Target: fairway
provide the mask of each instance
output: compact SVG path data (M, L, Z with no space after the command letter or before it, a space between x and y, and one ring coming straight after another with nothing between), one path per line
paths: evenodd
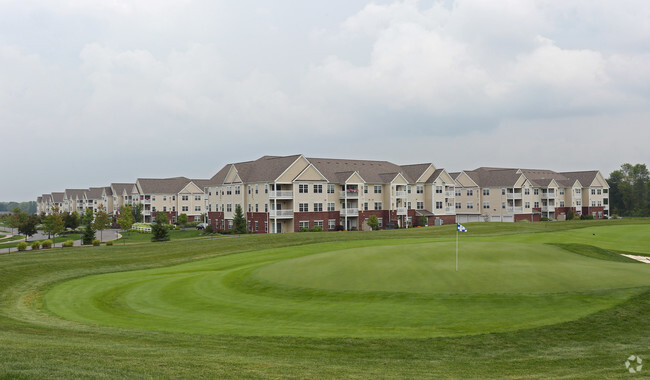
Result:
M130 328L203 334L217 334L319 337L439 337L509 331L569 321L613 306L644 291L644 287L650 286L650 266L631 262L615 262L579 255L549 244L510 242L507 237L499 241L463 241L460 271L455 271L455 242L426 239L368 240L357 242L310 244L281 249L263 250L203 260L165 268L89 276L59 284L45 295L47 309L63 318L80 322Z

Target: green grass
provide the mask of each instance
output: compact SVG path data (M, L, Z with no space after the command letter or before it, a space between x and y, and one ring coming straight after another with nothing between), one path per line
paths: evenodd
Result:
M474 274L476 279L453 278L454 226L396 231L295 234L57 250L0 256L0 378L213 377L440 378L626 378L624 361L631 354L649 357L650 338L647 333L650 293L645 264L610 261L611 251L648 252L636 239L643 240L650 228L646 221L612 222L513 224L468 224L469 233L461 235L461 274ZM622 225L638 228L638 236L628 236L613 249L607 240L585 242L590 228L604 234ZM451 331L411 336L410 329L421 330L418 313L448 320L435 322ZM487 267L497 270L503 261L528 265L529 278L519 281L504 277L526 273L526 269L509 268L509 272L491 276ZM587 257L585 245L599 247L594 257ZM546 243L583 244L572 250ZM144 324L147 308L156 316ZM66 287L78 297L66 297L62 291ZM423 279L451 274L425 283ZM428 309L447 304L448 310ZM519 326L503 326L509 319ZM228 327L218 317L230 318ZM313 265L322 265L323 272L313 269ZM553 287L553 293L546 292L546 284ZM255 328L262 336L250 336ZM353 279L363 277L363 286ZM75 314L62 319L57 314ZM563 264L553 270L555 260ZM614 274L624 269L624 276Z
M115 241L117 242L124 243L125 240L127 244L128 243L138 243L151 242L151 237L154 236L150 233L145 233L133 231L129 232L124 232L120 231L120 233L123 237ZM185 229L183 230L173 230L169 231L169 235L171 240L189 239L203 237L202 231L194 229Z

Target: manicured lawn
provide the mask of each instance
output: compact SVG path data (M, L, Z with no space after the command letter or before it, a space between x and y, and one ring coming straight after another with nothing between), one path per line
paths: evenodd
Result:
M650 338L647 330L650 311L650 265L619 261L613 250L648 253L642 242L650 231L647 221L516 224L468 224L469 233L461 235L460 272L454 270L455 229L451 226L396 231L324 233L239 237L106 247L65 249L0 256L0 377L47 378L184 377L411 378L415 377L496 378L626 378L625 359L632 354L650 358ZM605 235L618 240L617 227L624 226L636 231L617 242L588 238Z
M120 231L120 233L123 237L115 241L118 242L123 243L125 239L127 243L136 243L151 242L152 233L143 233L134 231L126 232ZM169 232L170 240L188 239L192 238L203 237L202 231L194 229L184 229L182 230L172 230Z

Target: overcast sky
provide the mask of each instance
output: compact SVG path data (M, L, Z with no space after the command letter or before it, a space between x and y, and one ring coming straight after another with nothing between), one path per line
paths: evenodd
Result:
M255 159L263 155L287 155L301 153L305 156L387 160L399 164L429 162L452 171L487 166L546 168L560 171L598 169L606 176L625 162L650 164L650 8L646 0L548 0L386 1L334 0L324 1L108 0L0 0L0 201L27 201L44 193L133 181L140 177L172 177L209 178L227 163Z

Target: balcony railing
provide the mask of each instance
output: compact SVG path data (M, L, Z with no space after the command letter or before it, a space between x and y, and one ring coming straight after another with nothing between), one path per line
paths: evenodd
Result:
M521 207L507 207L506 209L508 213L521 213L523 212L523 208Z
M346 208L340 210L340 216L343 216L354 217L358 216L359 212L358 208Z
M293 211L291 210L270 210L269 215L272 218L293 218Z
M555 210L555 206L542 206L541 209L544 212L554 212Z
M449 213L456 210L455 209L454 207L446 207L445 210L446 213Z
M507 199L522 199L522 193L507 193Z
M396 197L399 198L407 198L408 194L407 196L407 191L396 191Z
M548 192L544 193L543 191L542 195L542 199L554 199L556 198L556 194L553 192Z
M340 194L340 198L358 198L359 196L359 192L357 191L351 191L347 190L349 191L341 191Z
M455 191L446 191L445 193L445 197L447 198L451 198L455 197Z
M293 197L293 191L287 190L278 190L274 191L269 191L269 198L272 199L292 199Z
M407 208L405 207L398 207L397 210L397 215L407 215Z

